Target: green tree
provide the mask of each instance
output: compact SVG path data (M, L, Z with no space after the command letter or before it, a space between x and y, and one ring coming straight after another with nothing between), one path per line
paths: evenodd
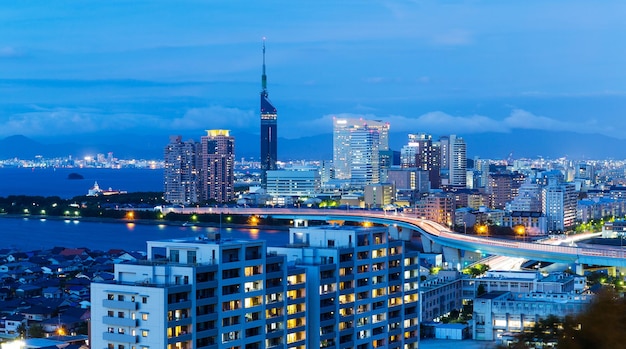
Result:
M591 348L597 349L622 348L626 347L626 300L620 297L616 291L611 287L605 287L595 298L586 311L575 316L565 318L563 335L558 342L558 348L576 349Z
M47 335L46 334L42 325L37 323L28 326L27 334L27 338L43 338Z
M620 297L612 287L605 287L595 297L586 310L574 316L568 316L562 319L555 315L551 315L537 322L531 330L518 334L514 343L508 348L519 349L535 348L539 343L556 343L556 347L560 349L609 349L626 347L626 300ZM496 348L507 348L503 345Z

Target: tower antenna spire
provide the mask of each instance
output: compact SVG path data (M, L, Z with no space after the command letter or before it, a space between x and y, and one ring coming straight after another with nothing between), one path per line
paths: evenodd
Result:
M266 38L264 37L263 36L263 41L262 52L263 56L262 75L262 89L264 93L266 92L267 88L267 78L266 74L265 55L265 42Z

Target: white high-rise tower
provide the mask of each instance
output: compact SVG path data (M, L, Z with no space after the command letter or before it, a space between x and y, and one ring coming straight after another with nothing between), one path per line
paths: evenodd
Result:
M333 152L333 160L336 179L354 179L353 170L359 176L366 176L358 179L354 184L361 184L364 180L367 184L378 183L380 177L379 156L378 151L389 150L388 140L389 128L389 124L385 122L352 118L334 118L334 125ZM364 167L365 160L369 162L367 166Z

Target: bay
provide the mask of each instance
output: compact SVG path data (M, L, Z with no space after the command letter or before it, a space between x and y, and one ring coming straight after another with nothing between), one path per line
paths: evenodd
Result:
M71 248L85 247L94 250L122 249L126 251L146 251L146 241L190 237L205 236L209 233L219 232L220 228L212 227L188 226L175 226L151 224L97 222L74 220L41 219L33 217L27 218L0 218L0 248L11 248L24 251L47 249L57 246ZM232 228L223 228L221 233L222 239L240 239L265 240L268 246L282 246L288 243L288 233L283 230Z
M0 168L0 197L6 197L10 195L44 196L58 196L64 199L68 199L78 196L87 194L96 181L102 189L112 189L130 192L163 192L163 169L126 168L120 169L74 168ZM78 173L85 179L68 179L69 173Z

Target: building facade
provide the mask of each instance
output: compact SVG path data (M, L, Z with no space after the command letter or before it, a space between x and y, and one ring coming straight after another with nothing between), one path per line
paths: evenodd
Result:
M449 227L453 225L455 221L455 213L456 207L454 197L452 194L444 193L432 193L416 202L415 209L416 216L423 219L431 220Z
M201 174L201 188L202 198L204 201L213 200L220 203L229 202L234 199L234 138L230 135L228 130L207 130L207 135L201 138L201 157L202 161Z
M307 197L313 196L321 191L321 180L319 171L313 170L279 170L275 171L267 171L267 194L274 196Z
M290 228L290 245L299 247L271 247L269 251L288 256L289 262L306 269L308 298L307 319L309 348L417 348L419 323L419 259L417 253L407 250L403 240L389 240L387 229L382 227L352 227L325 226L312 228Z
M384 184L378 184L366 185L364 189L364 203L367 208L383 208L394 203L395 195L395 188L393 184L386 183Z
M290 229L290 243L285 247L267 247L265 241L221 239L220 234L204 237L147 242L147 259L115 265L115 280L108 282L94 282L91 286L91 346L95 348L129 349L140 348L188 349L195 348L383 348L417 348L419 323L419 263L417 253L406 250L404 241L388 239L387 228L329 227Z
M441 185L444 186L465 187L467 183L467 167L466 144L463 138L451 135L440 137L439 144Z
M550 178L548 185L543 189L542 196L542 210L546 217L547 221L547 228L548 232L564 232L572 228L575 223L577 211L577 199L578 195L573 184L567 183L559 183L555 178Z
M505 333L517 333L531 329L537 321L550 315L556 315L560 317L577 314L586 308L594 296L581 293L585 285L585 278L562 273L553 273L545 276L538 272L510 271L489 271L485 276L474 280L476 289L482 288L485 293L475 298L473 319L475 320L474 339L479 340L500 340Z
M492 202L490 206L496 209L504 209L508 203L518 196L519 190L525 179L524 175L520 173L494 173L489 175L489 179L488 190L491 195Z
M287 266L286 257L267 254L264 241L225 241L217 237L186 240L148 241L148 261L115 265L115 281L108 283L92 283L91 290L92 304L91 347L120 349L147 348L187 349L196 348L276 348L307 348L306 325L306 269Z
M358 176L359 174L358 182L370 180L377 180L371 176L380 177L380 151L385 151L389 150L388 140L389 128L389 124L378 121L352 118L334 118L333 123L333 154L334 174L336 179L343 180L353 180L353 169L356 169Z
M381 173L379 159L379 134L377 130L372 130L367 126L363 128L356 129L351 132L349 144L350 150L350 184L354 187L363 187L367 185L379 183Z
M188 205L197 203L200 199L200 192L198 166L200 162L199 153L199 144L193 140L183 141L181 136L170 136L170 141L165 148L164 153L164 197L165 201L175 204Z
M439 148L433 146L432 136L424 133L420 133L416 134L408 134L408 144L401 148L401 168L412 168L414 167L428 172L429 179L433 188L440 188L440 156L438 152Z

